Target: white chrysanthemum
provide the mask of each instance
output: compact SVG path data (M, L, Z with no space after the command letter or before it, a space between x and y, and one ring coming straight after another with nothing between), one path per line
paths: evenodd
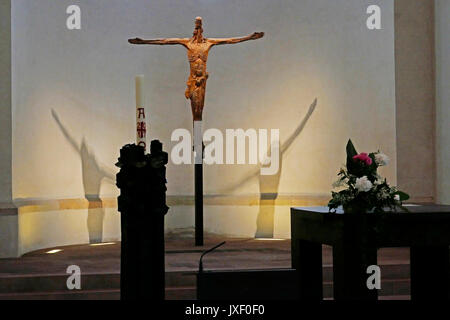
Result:
M384 166L388 165L390 160L388 156L382 153L376 153L375 156L375 161L378 166Z
M368 179L367 176L362 176L364 177L358 178L356 180L355 187L358 191L362 192L366 192L370 191L373 185L372 184Z

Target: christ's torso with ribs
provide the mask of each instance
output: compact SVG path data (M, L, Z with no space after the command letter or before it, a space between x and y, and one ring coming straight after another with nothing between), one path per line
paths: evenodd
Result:
M211 46L207 41L199 43L192 42L188 43L187 48L187 54L190 65L190 78L198 79L207 76L206 68L209 50Z

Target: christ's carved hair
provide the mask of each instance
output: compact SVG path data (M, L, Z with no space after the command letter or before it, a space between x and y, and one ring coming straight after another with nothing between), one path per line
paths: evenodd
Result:
M195 22L194 36L199 35L197 34L201 34L203 33L202 22L202 18L200 17L196 17Z

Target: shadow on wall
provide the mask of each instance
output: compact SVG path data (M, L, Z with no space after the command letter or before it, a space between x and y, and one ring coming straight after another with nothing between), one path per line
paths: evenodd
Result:
M278 196L278 191L280 179L282 171L283 157L289 148L302 131L316 108L317 102L317 97L310 106L308 112L295 130L281 146L278 150L269 149L269 155L273 152L279 152L279 171L274 175L261 175L261 166L259 166L253 171L242 179L236 184L224 191L227 193L232 191L240 187L251 179L258 177L259 181L259 191L260 195L259 208L256 224L257 228L255 235L256 238L273 238L274 234L274 222L275 202Z
M79 155L81 160L82 175L82 179L85 199L88 201L88 207L87 228L89 236L89 243L95 243L102 242L103 236L103 225L105 212L103 206L102 201L99 196L103 179L107 179L114 183L115 183L115 175L114 171L100 164L97 160L94 153L90 151L88 146L84 137L82 139L81 143L78 143L62 123L57 113L52 108L52 115L60 130L71 146Z

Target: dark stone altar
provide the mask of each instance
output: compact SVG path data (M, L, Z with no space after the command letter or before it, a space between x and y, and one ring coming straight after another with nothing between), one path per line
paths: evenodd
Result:
M300 299L321 300L323 296L322 287L322 244L333 245L333 275L335 300L377 300L377 290L370 290L365 282L369 276L366 271L368 266L377 264L377 249L385 247L410 247L411 283L411 300L448 300L450 296L450 256L449 252L450 238L450 206L432 205L408 206L408 212L362 213L345 214L342 212L330 213L326 207L291 208L292 260L292 267L298 271L298 286Z
M117 176L117 185L121 192L118 198L118 209L121 214L121 229L122 233L121 252L121 300L148 299L155 301L164 301L165 290L164 241L164 217L169 208L166 204L166 165L168 161L168 154L162 150L162 143L154 139L151 143L151 154L145 154L143 147L133 144L125 145L120 151L120 158L116 165L121 168Z

